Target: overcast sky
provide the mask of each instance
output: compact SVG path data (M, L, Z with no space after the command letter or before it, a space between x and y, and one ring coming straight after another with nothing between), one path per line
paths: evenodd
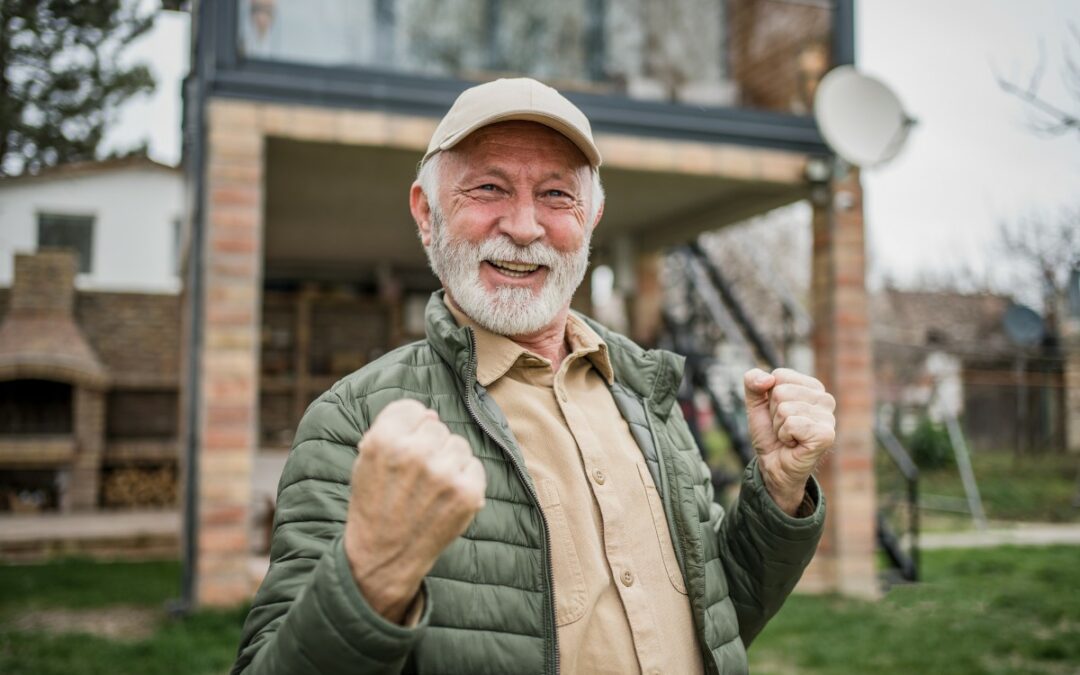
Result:
M1047 70L1040 89L1047 99L1074 111L1080 108L1080 100L1069 101L1061 77L1062 49L1070 43L1069 21L1080 31L1080 2L1075 0L860 0L857 5L857 60L860 69L883 80L896 91L910 115L919 120L902 154L892 164L863 173L873 278L880 280L885 274L902 283L913 283L924 270L936 273L966 265L978 272L1008 263L994 247L999 220L1016 218L1036 208L1050 214L1063 206L1080 206L1080 132L1052 140L1031 133L1031 113L1021 101L1004 93L995 81L995 71L1015 81L1026 82L1039 63L1040 41L1044 44ZM1075 56L1080 61L1080 41L1072 40Z
M901 155L887 166L863 173L872 280L879 283L886 276L908 286L923 276L968 267L980 274L1005 262L992 250L999 220L1016 218L1037 208L1049 213L1065 205L1080 206L1080 132L1058 139L1040 138L1029 130L1030 112L1020 101L1004 93L995 82L994 72L1025 82L1039 62L1040 41L1046 56L1046 71L1041 90L1047 99L1073 109L1080 108L1080 101L1070 101L1061 80L1062 49L1070 44L1069 23L1080 29L1080 0L857 0L857 52L859 68L889 84L918 123ZM173 165L180 159L180 80L188 68L188 15L164 12L152 32L131 50L129 58L148 60L160 83L154 96L129 103L106 140L106 148L123 148L149 137L151 157ZM1075 55L1080 59L1080 44L1072 41Z

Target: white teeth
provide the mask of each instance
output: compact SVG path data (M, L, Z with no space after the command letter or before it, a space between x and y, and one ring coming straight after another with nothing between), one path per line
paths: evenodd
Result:
M500 260L498 261L488 261L493 265L505 271L516 272L524 274L530 273L538 269L540 265L513 262Z

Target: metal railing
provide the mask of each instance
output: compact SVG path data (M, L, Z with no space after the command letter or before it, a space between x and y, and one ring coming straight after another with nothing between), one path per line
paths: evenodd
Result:
M908 544L906 549L901 539L893 531L886 518L886 509L882 507L878 509L877 520L877 533L878 543L902 578L907 581L917 581L919 577L919 555L918 536L919 532L918 489L919 472L917 466L899 440L885 425L877 424L875 430L875 436L879 445L886 453L905 481L908 522Z
M700 449L704 452L700 425L694 413L696 396L700 394L706 399L717 423L727 436L734 451L745 467L755 456L748 434L741 391L730 381L720 384L709 373L721 365L709 352L709 346L694 337L694 321L710 322L719 328L726 339L738 347L748 365L759 363L771 369L781 365L781 355L758 329L750 315L740 302L722 271L696 242L675 251L685 273L687 306L701 310L682 320L676 319L669 308L664 308L663 317L671 348L687 357L684 381L679 398L686 411L689 425ZM878 543L896 574L905 581L917 581L919 577L919 559L918 468L898 438L886 427L879 425L875 428L875 438L903 479L907 519L906 533L899 536L888 520L888 508L880 506L876 515L876 534Z

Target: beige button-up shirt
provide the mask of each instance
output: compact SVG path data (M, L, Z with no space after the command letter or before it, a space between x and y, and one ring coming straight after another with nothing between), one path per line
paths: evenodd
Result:
M690 603L676 557L660 497L638 447L608 388L614 379L605 342L580 319L569 315L566 337L570 353L555 373L550 362L508 339L483 329L447 301L459 324L473 327L476 335L478 380L504 412L534 481L551 538L557 624L561 670L566 673L700 673L704 669L695 634Z

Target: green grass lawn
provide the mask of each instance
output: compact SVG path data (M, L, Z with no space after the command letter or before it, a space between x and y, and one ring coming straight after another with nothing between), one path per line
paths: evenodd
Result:
M0 673L7 675L95 675L208 673L226 673L234 658L245 610L202 612L183 619L169 619L164 611L165 603L178 596L180 565L174 562L102 563L83 560L66 560L40 565L0 566ZM112 638L81 632L62 632L19 625L35 617L54 625L60 622L99 625L119 621Z
M936 551L923 553L925 581L917 585L895 587L877 603L830 597L793 596L750 648L752 673L917 673L921 674L1010 673L1080 673L1080 547L1022 548L1004 547L996 549Z
M1080 547L1050 547L925 552L924 557L925 583L894 588L878 603L830 597L794 596L750 648L752 673L1080 673ZM0 566L0 672L6 675L97 674L101 675L226 673L234 655L244 611L203 612L179 621L166 618L162 606L176 594L179 566L174 563L104 563L65 561L35 566ZM133 635L106 637L23 626L27 617L60 612L103 620L125 610L144 613L149 623Z
M976 480L987 516L990 520L1030 522L1080 522L1080 509L1075 506L1080 468L1080 456L1052 453L1027 455L1018 460L1009 452L980 452L973 455L972 462ZM919 486L921 494L953 497L961 500L966 496L955 462L941 468L921 471ZM971 516L924 510L927 529L952 529L971 526ZM904 490L896 472L880 451L877 458L879 493L885 493Z

